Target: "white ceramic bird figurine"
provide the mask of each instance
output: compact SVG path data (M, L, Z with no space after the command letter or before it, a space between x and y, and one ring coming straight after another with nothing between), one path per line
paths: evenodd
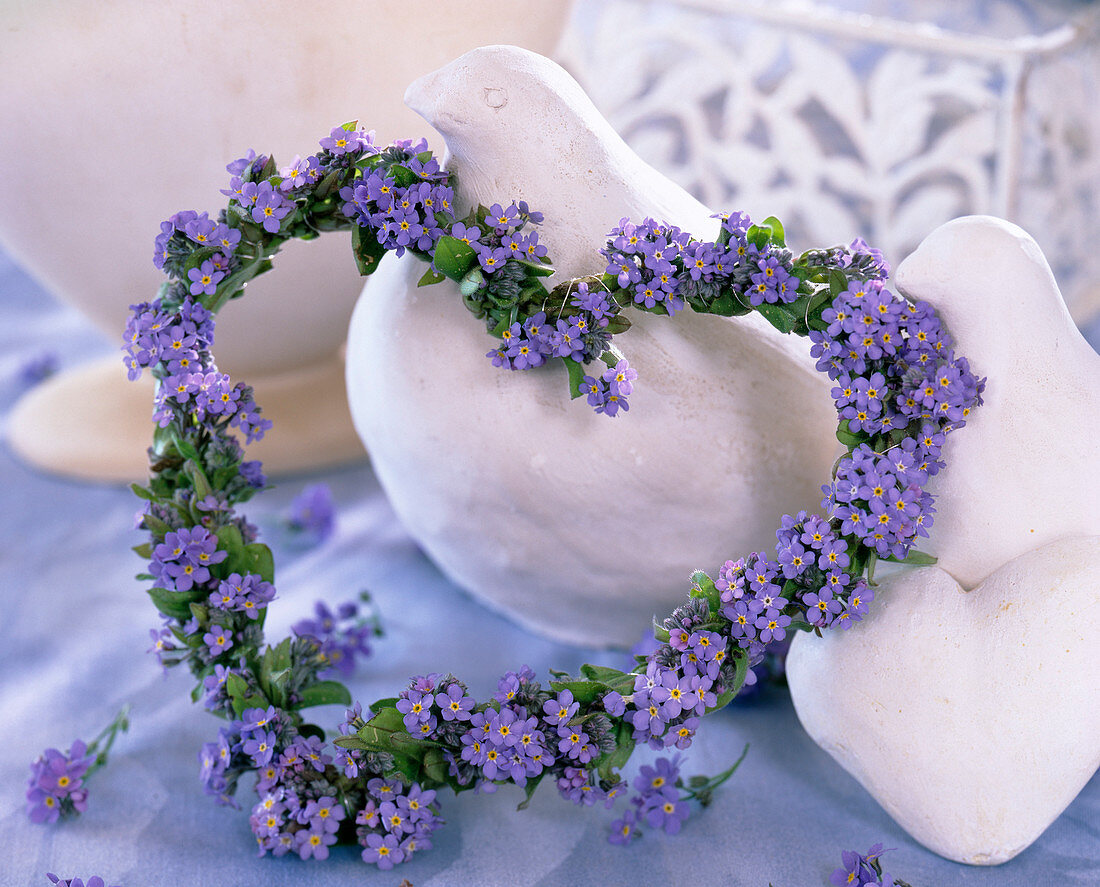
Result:
M755 314L730 320L684 311L674 319L631 313L634 327L617 341L639 374L629 412L610 419L568 399L563 367L511 372L493 367L484 354L494 343L449 283L417 289L423 262L386 258L365 289L351 323L348 346L348 392L354 421L373 458L376 474L405 526L454 581L523 624L560 639L588 644L631 645L651 622L684 600L693 568L714 569L730 556L772 546L781 514L816 506L836 452L835 418L825 378L813 370L806 343L780 334ZM719 225L705 206L639 159L601 116L575 81L550 60L513 46L477 48L410 87L405 100L444 136L459 184L456 202L460 216L472 205L523 200L546 216L538 231L558 270L549 287L563 278L603 272L606 235L623 217L664 219L701 238L715 238Z
M1073 326L1045 259L1033 240L1017 227L996 219L968 216L935 230L897 271L898 286L908 297L933 303L974 372L987 378L983 405L942 451L948 467L929 483L938 511L926 549L940 557L936 567L896 571L880 581L870 617L849 631L796 638L787 663L788 679L800 720L814 740L837 759L912 836L942 855L963 862L992 865L1010 859L1032 843L1074 798L1100 765L1100 645L1093 635L1100 624L1100 358Z

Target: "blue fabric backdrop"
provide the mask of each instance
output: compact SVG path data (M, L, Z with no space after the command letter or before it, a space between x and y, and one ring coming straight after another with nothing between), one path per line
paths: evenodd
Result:
M447 826L438 832L435 849L388 873L363 865L354 849L339 849L327 863L256 857L246 815L216 806L200 791L196 753L219 723L188 701L189 679L180 672L165 678L147 650L156 613L133 575L142 565L128 550L142 539L131 527L137 501L124 488L63 481L27 470L5 447L0 449L0 799L0 885L46 885L45 871L87 877L97 873L121 885L395 885L406 878L417 886L707 884L800 887L825 884L842 848L863 849L885 841L888 869L917 887L969 885L1100 885L1100 777L1095 777L1073 804L1033 846L1005 866L985 870L949 863L917 845L800 728L787 695L782 690L709 718L688 758L685 773L718 773L750 743L748 758L706 811L691 818L677 838L651 833L627 850L606 843L607 827L614 814L601 808L576 809L549 790L540 791L529 810L517 812L518 790L444 800ZM547 643L484 609L445 579L403 531L366 463L355 468L284 480L250 507L253 520L269 530L306 482L329 482L339 506L337 533L319 548L293 552L274 534L280 599L268 618L269 637L279 637L322 596L335 604L370 588L380 607L388 633L353 681L354 695L364 701L394 693L412 673L455 670L482 696L494 688L497 675L520 664L571 669L586 661L613 663L615 655ZM21 391L17 369L25 359L50 349L66 367L112 350L75 311L55 303L0 253L0 428ZM93 736L126 701L133 704L133 729L119 739L110 768L94 777L87 814L57 827L34 826L24 815L23 793L29 762L45 748Z

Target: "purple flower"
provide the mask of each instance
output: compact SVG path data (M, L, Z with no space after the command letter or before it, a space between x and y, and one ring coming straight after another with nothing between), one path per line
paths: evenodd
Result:
M611 691L604 696L602 700L605 710L613 717L621 717L625 712L626 702L623 696L615 691Z
M611 830L608 839L609 843L623 845L628 844L641 835L636 829L637 815L634 809L627 808L621 818L613 821L610 826Z
M810 624L822 627L830 625L843 608L843 604L833 596L833 592L827 587L814 592L808 592L802 596L801 601L806 610L806 619Z
M481 230L475 226L467 226L461 222L457 222L451 228L450 235L468 245L474 246L481 245L478 239L481 235Z
M436 695L435 700L445 721L470 721L470 711L475 705L475 700L464 693L463 687L456 681L448 686L446 691Z
M252 219L263 226L268 233L278 233L282 221L293 209L294 205L286 200L270 183L265 181L260 184L256 192L255 202L251 210Z
M216 292L217 284L225 277L224 272L217 270L212 261L208 260L202 263L199 268L193 268L188 271L188 277L191 282L189 292L193 295L212 295Z
M372 138L374 133L365 133L357 129L347 130L342 127L334 127L331 131L329 136L322 138L319 143L323 149L337 156L355 152L373 147Z
M486 220L487 223L495 228L506 231L514 226L515 220L519 214L519 208L514 203L506 209L502 209L500 204L494 203L490 208Z
M479 262L483 271L490 274L499 270L509 258L509 253L507 249L502 247L479 246L474 248L476 249Z
M106 887L104 879L98 875L90 877L86 882L80 878L76 877L68 879L63 879L51 872L47 872L47 877L51 882L59 887Z
M414 690L407 690L402 693L402 698L398 700L396 707L398 711L404 715L403 719L407 732L415 734L419 734L420 725L428 722L432 715L431 710L433 699L430 693L421 693Z
M250 756L257 768L262 767L271 761L275 751L276 734L272 731L261 731L254 734L244 742L241 749L244 754Z
M294 837L297 852L302 859L314 858L320 860L327 859L329 855L328 847L336 843L337 837L335 833L310 829L304 829L295 833Z
M334 502L331 490L327 484L320 483L307 486L291 503L286 523L293 532L307 535L318 543L325 541L332 534L335 524L335 513Z
M208 652L211 657L216 657L221 655L230 649L234 644L232 631L222 626L213 625L211 630L203 635L203 641L207 646Z
M615 367L607 370L602 377L608 386L608 391L613 394L625 396L630 395L633 391L632 382L638 378L638 372L631 368L627 360L623 359L618 362Z
M871 847L865 856L849 850L842 851L842 866L833 871L830 877L830 883L836 887L863 887L863 885L891 885L895 882L892 877L881 872L881 865L877 860L885 851L881 842Z
M405 859L404 851L400 848L398 837L393 834L380 835L376 833L366 835L364 842L365 849L360 854L364 862L376 864L382 870L390 870Z
M791 623L791 618L775 608L771 608L756 618L755 626L759 631L759 638L761 642L767 644L774 640L778 641L783 639L786 634L785 630Z
M654 828L662 828L668 835L675 835L680 831L682 824L691 813L687 803L680 800L654 795L647 799L640 812L650 826Z
M28 780L26 796L28 815L34 823L54 823L60 816L78 814L86 809L87 790L83 787L83 778L93 763L93 758L87 755L86 745L78 739L71 745L68 755L54 748L48 749L31 764L31 774Z
M614 417L621 410L625 412L629 410L629 405L626 396L621 394L616 394L609 391L606 396L604 403L595 409L596 413L603 413L609 416Z
M636 790L645 796L659 796L671 798L678 798L678 791L676 787L680 768L679 756L672 758L662 756L656 759L653 766L643 765L634 780L634 786Z
M543 706L544 720L552 726L557 727L564 724L576 715L580 705L574 699L570 690L566 689L560 692L557 697L546 701Z

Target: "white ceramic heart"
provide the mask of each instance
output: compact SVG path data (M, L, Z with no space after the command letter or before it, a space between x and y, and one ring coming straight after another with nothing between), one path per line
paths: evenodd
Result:
M510 373L494 368L484 356L494 342L465 308L453 284L417 289L423 263L385 258L357 304L348 340L348 387L353 419L371 454L377 475L404 524L450 577L490 604L536 630L570 641L591 644L631 644L651 621L683 600L692 569L717 566L738 552L772 546L780 515L815 505L835 454L835 420L824 376L814 371L804 342L778 333L756 315L728 320L685 313L673 320L631 312L634 327L619 341L639 375L630 412L610 419L568 398L564 367ZM514 47L487 47L473 52L411 86L407 99L446 139L459 183L458 208L522 198L547 217L540 230L561 278L602 272L606 263L597 252L621 217L665 219L701 237L714 236L718 227L709 210L639 159L612 130L570 76L549 60Z
M937 498L936 528L925 547L963 587L972 587L1013 557L1069 534L1100 535L1100 357L1075 327L1046 260L1033 239L1019 227L995 218L975 216L957 219L935 229L898 268L894 283L904 295L932 303L977 374L987 377L983 406L975 412L964 431L949 437L943 454L950 467L927 487Z
M1024 850L1058 817L1100 766L1100 647L1093 636L1100 619L1100 537L1075 537L1051 543L1011 560L971 591L966 591L945 571L935 566L896 572L880 581L870 618L846 632L828 632L824 638L802 637L791 647L787 676L800 721L813 739L855 777L906 831L935 852L957 861L974 864L1000 864Z
M988 377L984 404L944 446L948 467L929 483L939 512L925 549L939 557L938 567L892 576L883 584L870 618L848 632L795 638L787 665L793 701L807 731L861 782L904 828L935 851L958 861L993 864L1009 859L1027 846L1057 817L1100 763L1100 665L1091 633L1100 614L1100 359L1072 324L1044 258L1032 239L1019 228L997 219L970 216L937 228L899 268L895 281L906 296L932 302L975 372Z

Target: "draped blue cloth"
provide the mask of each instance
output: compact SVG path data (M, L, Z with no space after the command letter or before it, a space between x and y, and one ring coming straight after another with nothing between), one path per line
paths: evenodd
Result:
M748 758L705 811L694 813L677 837L650 832L628 849L607 843L612 810L573 807L546 784L525 811L518 812L519 790L442 799L446 826L435 833L435 848L388 873L363 864L355 848L336 848L327 862L257 856L246 813L218 807L199 788L197 751L215 736L220 722L189 701L190 677L178 669L165 678L148 650L157 613L133 574L144 566L128 549L144 540L132 527L137 501L126 488L60 480L28 469L0 446L0 776L0 885L46 885L46 870L68 877L101 874L112 885L397 885L404 877L417 886L707 884L797 887L826 884L843 848L860 850L884 841L886 869L915 886L970 885L1100 885L1100 776L1096 777L1042 837L1013 861L997 868L973 868L945 861L912 841L863 789L805 736L785 692L777 689L708 718L685 759L684 774L714 774L728 767L748 742ZM370 589L382 613L386 634L351 682L353 695L364 702L394 694L415 673L455 671L481 699L493 692L498 675L526 662L544 677L547 667L575 670L582 662L622 663L617 654L563 646L534 636L484 608L444 578L400 525L366 463L353 468L282 480L245 509L276 550L279 598L266 623L269 640L281 637L323 597L333 605ZM76 311L54 302L0 253L0 429L22 389L17 371L22 362L46 349L58 354L64 368L113 350ZM31 824L23 810L28 764L48 746L64 747L98 732L124 703L132 703L132 729L117 741L110 765L91 780L87 813L52 827ZM317 548L296 550L278 530L279 517L306 483L328 482L338 502L336 533ZM324 726L334 728L342 712L319 708ZM245 784L238 795L247 810L254 796Z

